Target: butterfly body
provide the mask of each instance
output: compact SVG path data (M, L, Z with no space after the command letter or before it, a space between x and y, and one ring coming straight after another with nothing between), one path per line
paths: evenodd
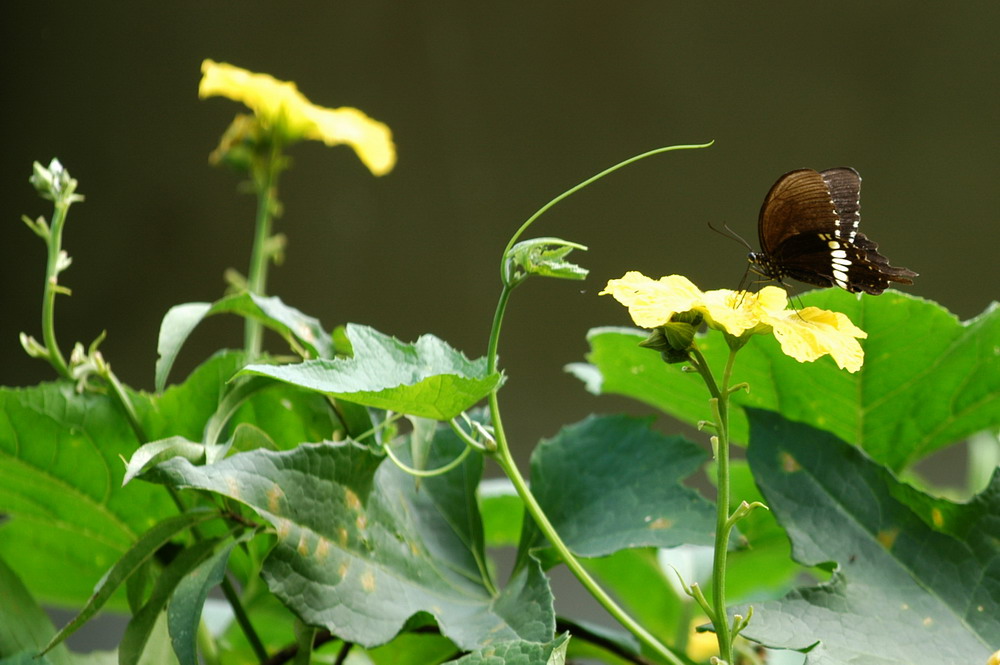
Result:
M853 168L841 167L819 172L809 169L802 169L786 173L772 186L761 208L758 227L761 252L750 252L749 259L756 272L780 283L786 277L821 287L837 286L851 292L881 293L893 282L910 285L917 273L905 268L891 266L887 258L877 252L877 245L858 230L860 219L860 176Z

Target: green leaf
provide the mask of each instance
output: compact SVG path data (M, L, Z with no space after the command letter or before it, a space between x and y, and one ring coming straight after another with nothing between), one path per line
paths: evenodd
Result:
M124 485L137 476L156 465L173 457L180 456L197 463L205 459L205 446L200 443L196 443L179 436L174 436L168 438L144 444L138 448L128 461L122 483Z
M165 607L178 585L207 558L219 543L219 538L199 541L181 551L166 567L158 577L148 601L129 621L119 647L119 665L136 665L147 649L147 645L163 615Z
M413 344L406 344L366 326L347 324L347 332L354 354L352 358L322 359L287 365L250 365L242 373L257 374L368 406L439 420L449 420L475 404L500 385L502 378L499 373L487 373L485 357L472 361L433 335L423 335Z
M809 651L807 663L814 665L858 663L936 665L943 663L983 663L1000 645L1000 533L1000 472L994 474L990 487L968 504L954 504L942 499L933 499L900 484L888 470L872 462L865 454L829 434L765 411L750 410L751 440L747 458L767 502L792 539L794 558L805 565L837 566L830 583L794 591L782 599L755 604L755 613L745 636L771 646Z
M478 493L484 528L485 543L489 547L517 546L521 533L524 514L524 505L510 481L505 479L487 479L480 483Z
M978 317L964 323L933 302L891 291L878 296L863 295L860 299L838 288L804 293L801 304L843 312L870 335L863 342L866 364L855 375L839 369L827 356L812 363L800 363L784 355L772 336L758 336L738 353L733 380L750 383L751 391L733 394L733 404L778 410L789 418L815 425L865 449L873 458L898 471L935 451L981 430L1000 426L1000 356L994 350L1000 336L1000 309L993 305ZM587 358L591 365L571 365L569 370L584 381L592 392L629 395L690 424L711 419L706 388L699 377L663 363L657 354L636 346L647 334L631 329L597 328L587 336L592 348ZM729 350L720 334L713 331L696 339L700 349L718 374L724 367ZM732 411L731 433L735 442L747 441L747 421L741 410Z
M178 486L189 486L220 493L251 506L276 529L277 543L264 562L262 573L271 591L307 623L325 627L340 638L366 646L380 645L393 637L413 614L423 611L435 617L444 635L466 650L497 640L526 639L541 641L551 638L554 625L551 596L546 579L537 565L521 570L501 592L491 592L486 567L481 524L474 493L482 472L482 457L470 454L461 465L441 476L422 478L418 489L415 480L356 442L303 444L289 452L255 451L239 454L210 466L196 467L177 457L146 474L152 479ZM465 446L449 429L441 427L430 450L429 467L436 468L453 459Z
M441 635L410 633L403 633L387 644L367 651L367 656L374 665L430 665L452 660L456 653L456 646Z
M157 350L158 356L155 369L155 390L160 393L164 390L169 373L183 344L194 329L208 314L212 307L212 303L200 302L193 302L174 306L169 310L162 320L158 340Z
M518 242L506 253L504 266L507 283L516 284L531 275L574 280L584 280L589 271L564 259L574 249L586 251L586 247L577 243L551 237L542 237Z
M174 653L181 665L194 665L198 664L196 641L197 631L206 599L210 590L222 581L231 552L236 543L231 542L206 559L179 582L171 597L167 613L169 632Z
M649 429L650 420L618 416L594 416L562 429L554 438L542 441L532 454L531 467L532 491L556 530L575 554L587 557L603 556L621 549L647 546L670 547L686 543L711 544L714 530L714 507L694 490L681 485L681 481L700 467L707 455L701 448L681 437L666 437Z
M792 559L790 542L787 533L778 523L771 511L757 508L739 522L740 546L729 553L727 563L727 597L733 602L749 599L758 600L780 596L792 589L796 582L801 583L801 576L807 571ZM747 462L733 459L730 464L731 492L730 512L735 511L742 501L766 503L756 486Z
M90 596L96 581L121 557L140 536L163 516L177 511L162 489L142 484L121 488L125 468L121 458L130 456L139 444L119 405L110 396L88 393L76 394L73 384L59 382L22 389L0 389L0 505L0 512L11 516L0 528L0 556L16 569L32 593L45 602L79 606Z
M563 665L566 661L566 652L569 642L569 634L564 634L547 643L540 643L528 641L510 641L497 643L476 651L452 662L456 665Z
M53 624L15 573L0 558L0 663L8 662L7 658L24 651L30 657L22 662L37 665L40 661L32 659L49 641L55 632ZM53 665L71 665L72 659L65 646L60 645L45 656L47 661Z
M177 535L194 526L217 516L208 511L192 511L163 520L140 537L137 541L106 573L97 584L92 595L76 617L59 631L46 646L46 651L62 642L101 609L120 585L154 556L159 549Z
M214 303L195 302L178 305L169 309L161 324L157 350L158 354L155 376L155 387L157 392L163 392L170 371L185 341L201 321L210 316L225 313L235 314L261 323L281 335L293 349L300 345L313 357L330 357L333 353L332 340L319 321L285 304L278 297L266 297L248 293L243 293L226 297Z

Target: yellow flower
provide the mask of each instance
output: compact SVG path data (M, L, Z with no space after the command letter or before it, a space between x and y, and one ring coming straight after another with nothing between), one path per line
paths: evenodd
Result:
M222 96L243 103L252 110L262 126L277 132L287 141L306 139L320 140L328 145L349 144L374 175L382 175L389 172L395 164L396 155L390 129L384 124L370 118L358 109L347 107L332 109L314 105L301 93L293 82L282 81L266 74L255 73L226 63L219 63L206 59L202 64L202 77L199 87L199 97Z
M636 325L649 329L663 327L679 315L694 312L701 314L709 327L717 329L737 338L752 334L774 334L785 354L801 362L812 361L828 353L841 368L855 373L863 365L863 351L857 339L868 335L858 328L843 314L809 307L799 311L787 308L787 296L781 288L769 285L757 293L741 292L724 289L702 292L684 276L672 275L655 280L633 271L618 279L610 280L601 295L608 294L627 307Z
M709 661L711 657L719 655L718 638L714 632L698 632L697 627L708 622L707 617L700 616L693 619L689 625L689 629L687 647L686 651L689 658L694 661L699 663Z

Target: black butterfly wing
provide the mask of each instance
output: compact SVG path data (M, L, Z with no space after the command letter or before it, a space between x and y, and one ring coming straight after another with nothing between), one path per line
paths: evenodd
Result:
M842 167L821 172L805 169L790 172L781 177L771 189L762 207L759 222L759 233L762 252L755 259L766 275L779 281L785 276L821 287L838 286L852 292L882 293L891 282L910 284L916 272L891 266L886 258L877 252L877 245L858 230L860 219L860 176L851 168Z
M783 174L772 187L765 199L760 211L758 227L761 250L773 259L776 258L783 243L801 234L826 232L838 217L835 203L832 199L830 191L821 174L813 169L802 169Z

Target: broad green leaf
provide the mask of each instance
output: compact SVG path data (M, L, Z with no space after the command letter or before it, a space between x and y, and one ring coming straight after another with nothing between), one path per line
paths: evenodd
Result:
M0 389L0 507L11 518L0 526L0 556L19 572L24 583L42 602L78 606L90 596L95 583L129 548L147 530L163 516L177 512L163 489L140 483L121 489L125 467L121 459L130 456L139 444L119 405L107 395L75 392L72 382L43 384L27 389Z
M443 634L467 650L493 641L517 639L540 641L551 638L554 626L551 596L546 579L537 565L519 572L501 592L491 593L487 579L482 530L474 492L481 475L482 458L470 454L461 465L441 476L422 478L418 488L414 479L357 443L304 444L287 453L261 450L238 454L212 465L197 467L177 457L147 473L152 479L178 486L190 486L223 494L251 506L276 529L277 543L264 562L262 573L272 592L308 624L324 627L343 639L370 647L390 640L411 616L422 611L435 617ZM452 431L442 427L430 450L429 467L436 468L453 459L465 448Z
M196 635L205 602L211 589L221 583L235 542L231 542L202 562L176 585L169 603L167 614L169 632L174 653L181 665L198 665Z
M346 329L353 351L353 358L311 360L289 365L251 365L244 369L244 373L257 374L368 406L439 420L449 420L480 401L502 382L501 374L487 372L485 357L472 361L433 335L423 335L414 344L406 344L366 326L348 324Z
M835 665L853 663L924 665L983 663L1000 644L1000 475L996 472L988 489L966 505L923 496L916 490L901 485L888 470L872 462L864 453L826 432L786 420L772 412L751 410L750 465L766 500L791 537L795 559L808 566L837 567L830 583L796 590L780 600L755 604L755 615L745 635L770 646L808 651L808 665Z
M330 335L325 331L319 321L285 304L278 297L267 297L246 293L224 297L215 303L194 302L178 305L168 310L161 324L157 348L158 354L155 375L155 387L157 392L163 392L170 371L185 341L201 321L210 316L223 313L231 313L257 321L278 333L294 348L300 345L313 357L330 357L334 353Z
M804 293L801 304L843 312L870 335L864 340L865 364L855 375L839 369L827 356L812 363L800 363L784 355L772 336L758 336L738 353L733 382L749 382L752 391L733 394L732 400L736 405L766 408L826 430L866 450L875 459L898 471L933 452L979 431L1000 426L1000 356L994 351L1000 335L1000 309L993 305L971 321L962 322L935 303L889 290L880 296L863 295L860 299L838 288ZM628 395L689 423L710 419L707 390L699 377L662 362L658 354L636 346L647 334L637 330L601 328L590 331L590 365L573 365L569 369L586 383L590 391ZM729 351L720 334L711 330L696 342L719 376ZM735 442L747 442L747 421L741 410L732 411L732 435Z
M456 665L564 665L566 661L566 652L570 639L568 634L564 634L549 642L543 643L522 640L501 642L483 648L452 662Z
M22 662L38 665L40 661L32 659L49 641L56 631L51 621L15 573L0 558L0 663L8 662L8 658L23 652L30 657ZM45 658L52 665L71 665L72 658L64 645L60 645L47 654Z
M177 535L216 516L208 511L192 511L162 520L139 538L136 542L105 574L94 589L93 593L78 615L55 635L46 647L47 651L64 640L98 612L107 602L118 588L135 572L154 556L159 549Z
M701 448L681 437L667 437L649 429L650 420L618 416L592 417L562 429L554 438L542 441L532 454L531 467L532 491L556 530L574 553L587 557L603 556L621 549L646 546L669 547L686 543L707 544L712 542L715 523L713 506L694 490L680 484L704 462L706 455Z

